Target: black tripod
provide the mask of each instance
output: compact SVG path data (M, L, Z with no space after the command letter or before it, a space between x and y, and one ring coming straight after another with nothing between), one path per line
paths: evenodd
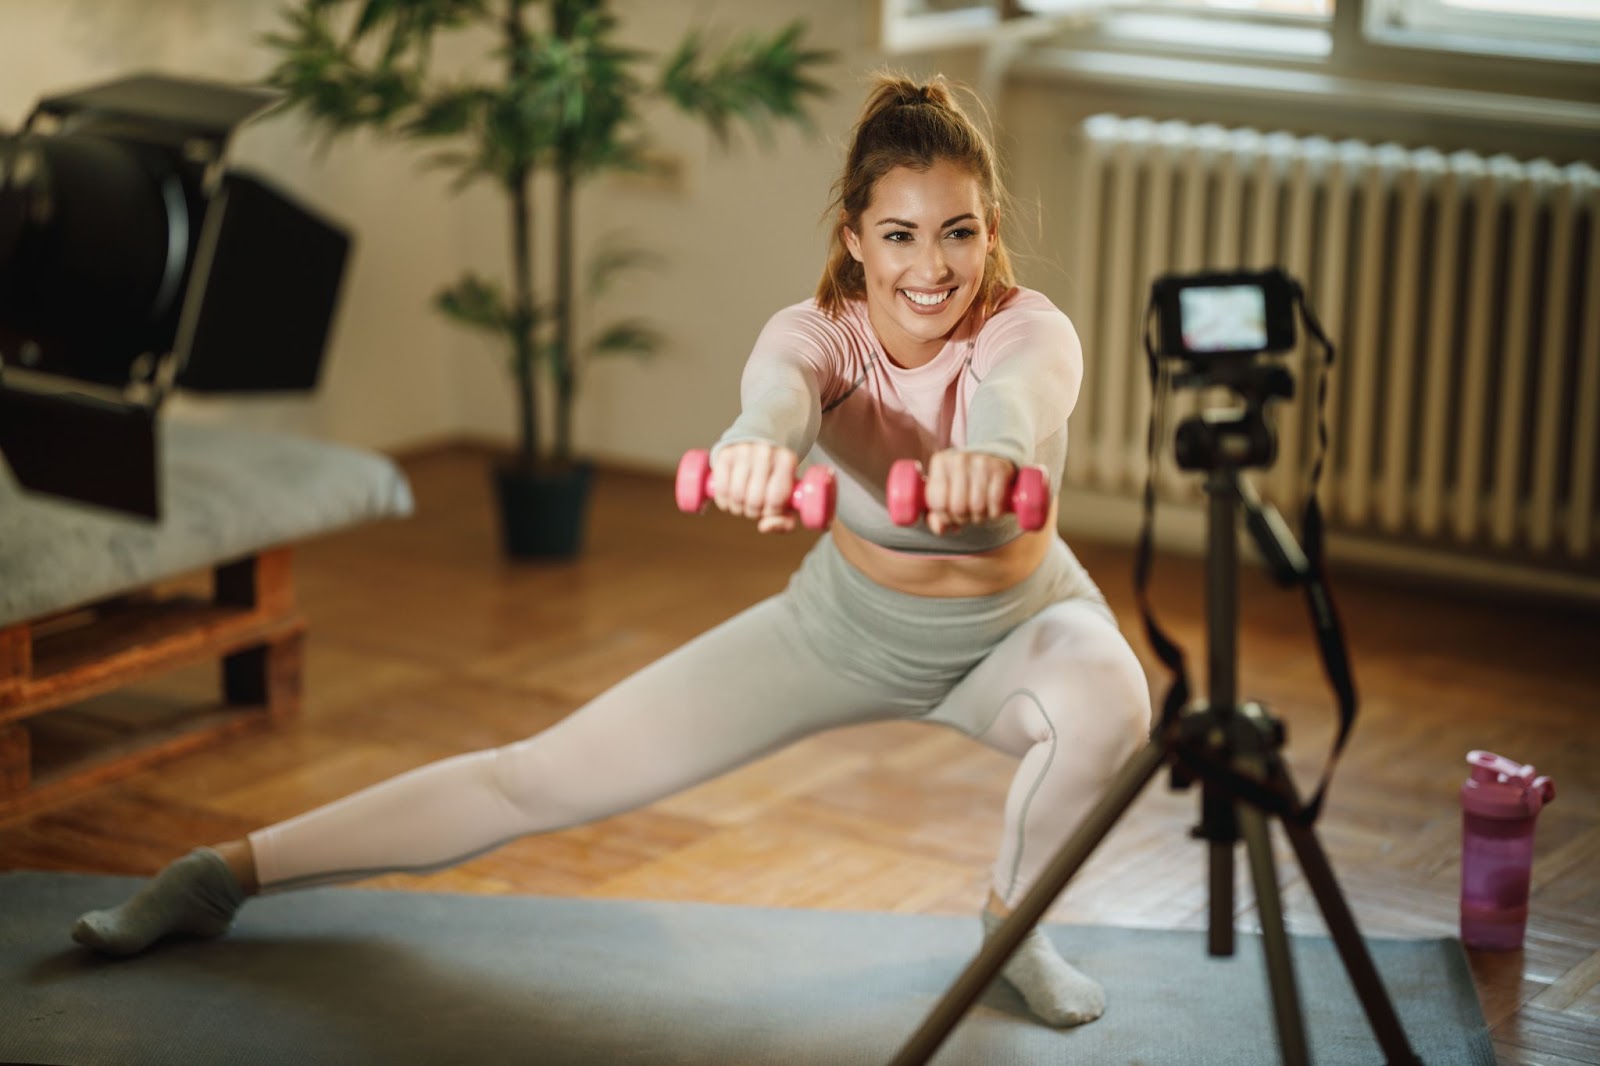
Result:
M1194 834L1209 842L1209 954L1233 955L1234 846L1243 837L1260 914L1263 946L1282 1061L1293 1066L1308 1063L1308 1052L1266 818L1278 816L1316 899L1377 1040L1390 1064L1421 1064L1409 1044L1317 837L1307 823L1284 814L1300 809L1300 800L1280 754L1284 733L1281 723L1258 704L1239 704L1236 693L1237 627L1237 514L1242 505L1250 514L1249 530L1278 575L1306 567L1305 558L1274 511L1264 509L1240 474L1239 456L1252 454L1249 442L1271 434L1249 418L1211 424L1202 419L1186 425L1191 445L1200 440L1199 458L1183 457L1184 433L1180 430L1180 464L1207 468L1208 524L1207 568L1208 700L1164 721L1148 744L1127 761L1099 802L893 1060L894 1066L926 1063L1160 767L1171 763L1174 789L1200 781L1202 819ZM1247 434L1245 447L1230 446L1226 439L1235 428ZM1259 419L1261 403L1250 408Z

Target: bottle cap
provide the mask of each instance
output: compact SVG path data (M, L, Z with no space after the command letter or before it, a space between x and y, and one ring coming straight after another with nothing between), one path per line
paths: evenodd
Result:
M1555 798L1554 782L1547 776L1535 776L1535 768L1487 751L1473 750L1467 757L1471 775L1461 790L1462 804L1471 813L1486 817L1507 819L1531 817Z

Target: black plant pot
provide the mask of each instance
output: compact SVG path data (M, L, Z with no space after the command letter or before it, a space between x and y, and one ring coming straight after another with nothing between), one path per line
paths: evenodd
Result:
M592 463L581 462L559 471L530 471L516 466L497 466L494 471L502 526L503 546L508 557L524 559L560 559L573 557L581 551L593 472Z

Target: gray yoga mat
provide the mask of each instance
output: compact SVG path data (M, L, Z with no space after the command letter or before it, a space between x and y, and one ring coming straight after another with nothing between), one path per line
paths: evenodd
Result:
M173 943L131 960L102 960L73 945L67 933L77 913L123 901L140 882L130 878L22 872L0 875L0 1062L58 1066L172 1066L176 1064L382 1066L506 1064L748 1064L846 1066L887 1063L979 947L974 918L747 908L721 905L450 895L324 887L251 901L228 936L218 941ZM1033 1022L1008 988L991 989L933 1059L940 1065L1017 1066L1053 1063L1240 1066L1278 1061L1258 939L1242 934L1233 959L1208 958L1201 933L1051 925L1048 934L1107 989L1109 1012L1095 1024L1060 1032ZM1368 942L1414 1047L1428 1063L1493 1066L1495 1060L1461 948L1455 940L1374 940ZM1330 941L1297 936L1292 945L1313 1056L1319 1065L1383 1061Z

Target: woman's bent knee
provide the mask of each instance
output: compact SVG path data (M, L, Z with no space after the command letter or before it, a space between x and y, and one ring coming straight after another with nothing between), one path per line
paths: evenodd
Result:
M1039 655L1060 664L1054 675L1059 692L1042 704L1079 720L1057 724L1076 733L1084 731L1125 755L1148 736L1151 720L1151 703L1148 679L1133 649L1115 626L1092 615L1092 619L1074 618L1073 624L1057 626Z

